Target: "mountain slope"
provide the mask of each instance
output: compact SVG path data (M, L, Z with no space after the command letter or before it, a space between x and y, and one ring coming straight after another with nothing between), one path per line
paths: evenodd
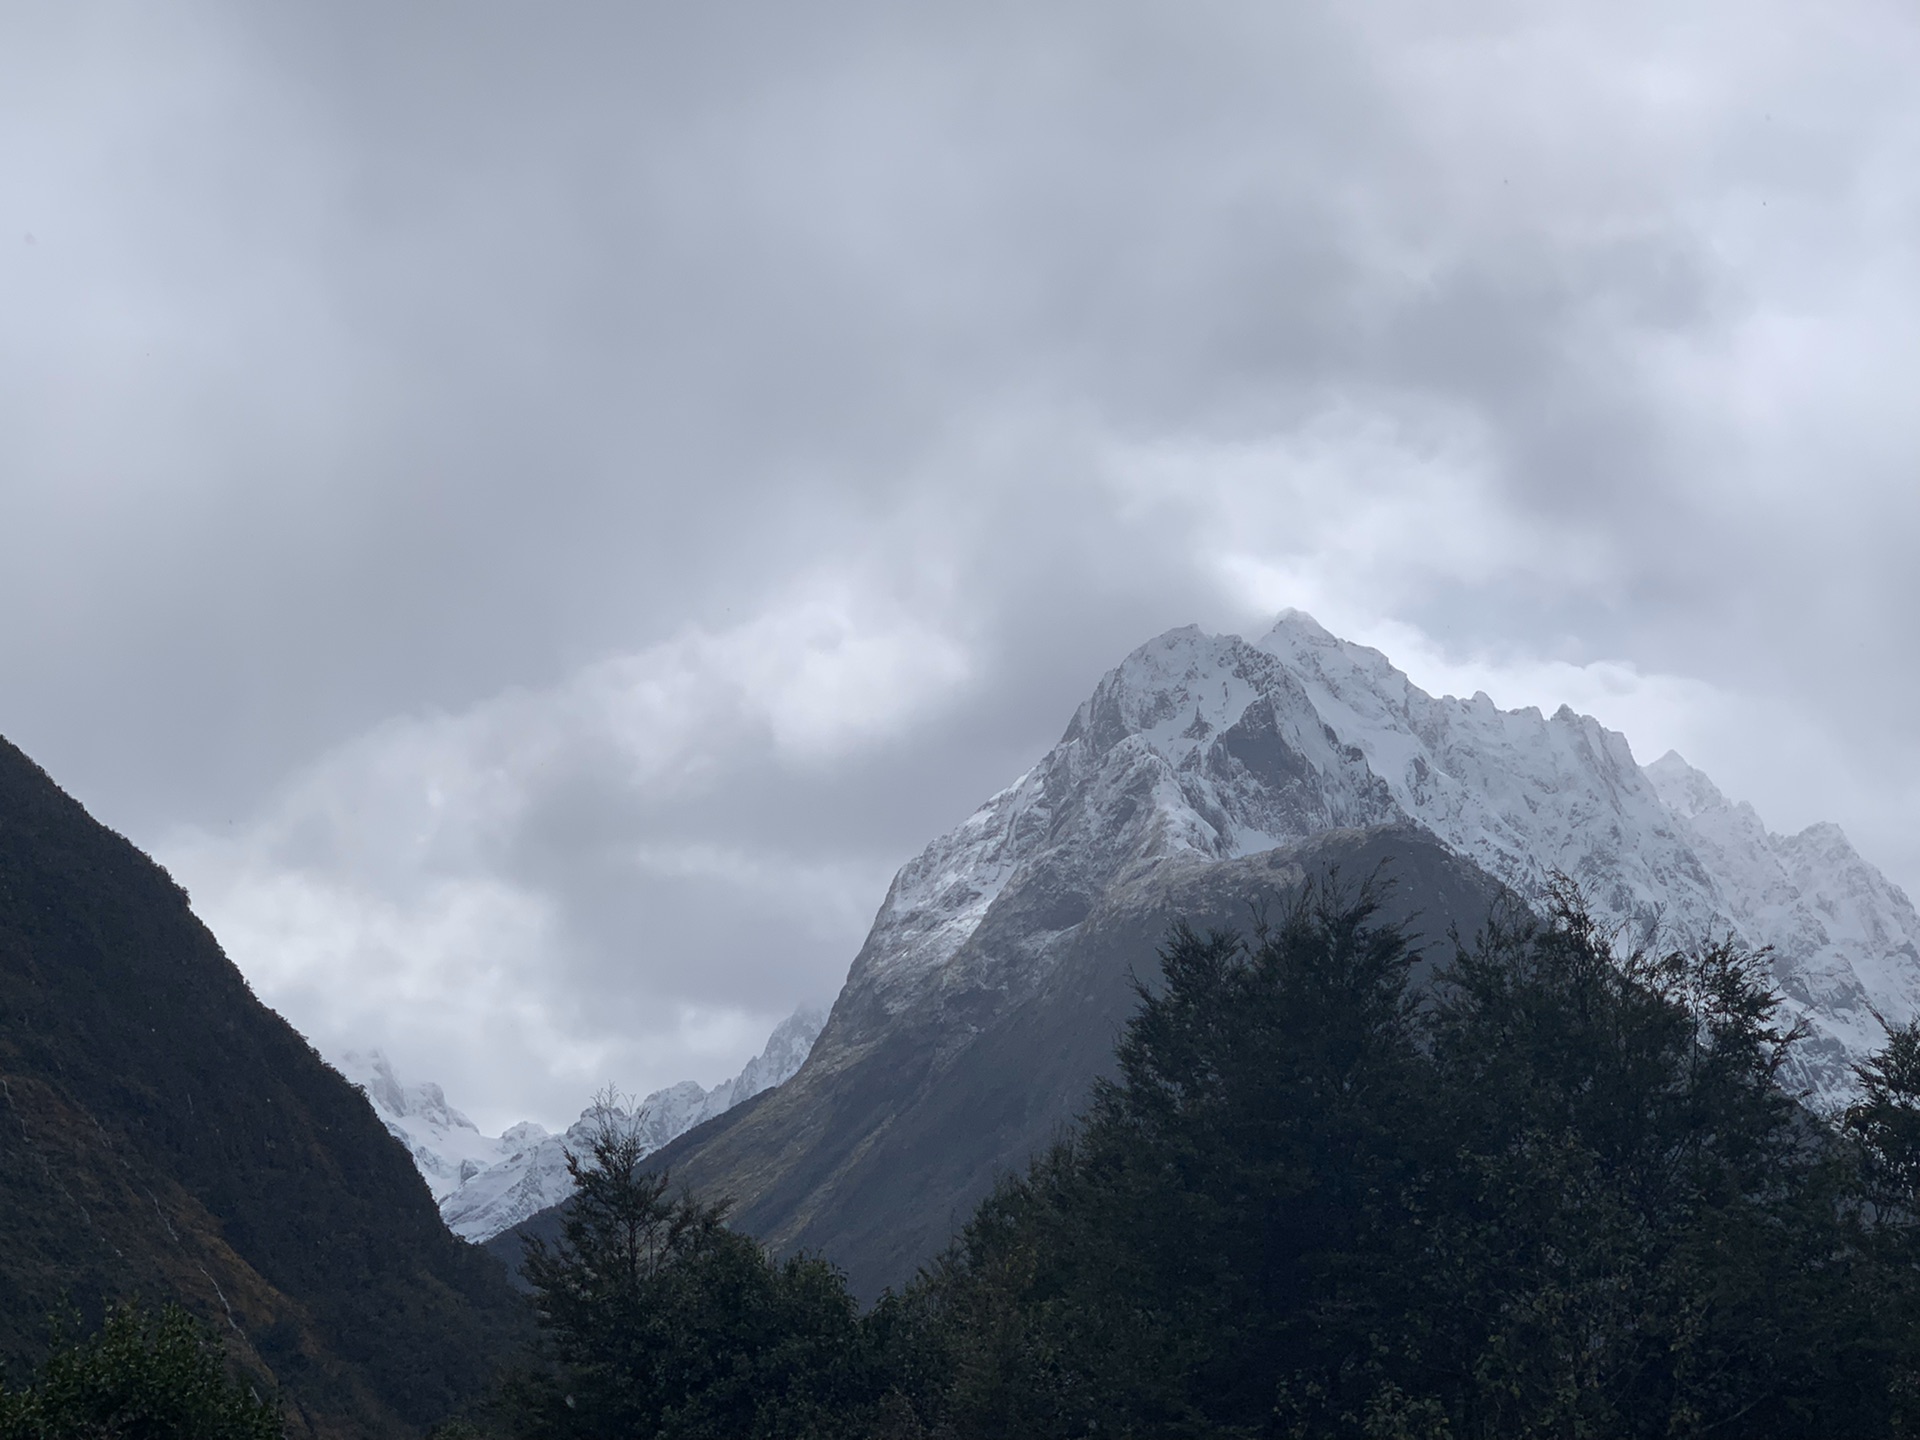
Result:
M1134 980L1157 975L1157 948L1174 920L1245 930L1258 909L1332 867L1354 882L1380 871L1393 882L1384 907L1390 918L1408 918L1423 944L1443 944L1452 925L1472 933L1502 892L1490 879L1410 826L1333 831L1253 856L1216 863L1175 856L1151 861L1082 916L1049 952L1045 974L1016 1006L994 1007L979 996L979 1023L954 1027L951 1011L928 1022L915 1015L822 1052L833 1023L807 1066L788 1084L686 1136L657 1157L694 1190L734 1195L736 1223L782 1250L818 1250L845 1267L857 1292L869 1298L903 1279L942 1246L1000 1174L1046 1147L1082 1109L1095 1076L1108 1072L1114 1045L1135 1004ZM993 972L1032 954L1032 914L1017 891L992 910L954 959Z
M481 1386L524 1322L495 1265L445 1233L425 1186L361 1094L325 1064L290 1026L258 1002L163 870L92 819L16 749L0 740L0 1353L21 1362L44 1341L43 1318L66 1297L95 1314L106 1299L137 1292L152 1300L178 1295L224 1330L246 1362L272 1374L295 1402L295 1424L311 1433L364 1436L413 1434Z
M1874 1010L1898 1022L1920 1012L1920 918L1905 895L1856 854L1836 826L1816 826L1794 838L1770 836L1750 809L1736 809L1677 756L1642 770L1624 737L1573 711L1500 710L1483 694L1469 700L1425 695L1378 652L1336 639L1305 615L1289 611L1259 644L1184 628L1144 644L1103 679L1053 750L1033 769L901 870L851 971L834 1023L881 1024L887 1015L941 1009L949 993L1002 995L1008 1004L1045 969L1044 943L997 978L954 964L965 939L1016 876L1025 892L1049 889L1064 925L1147 856L1178 853L1227 860L1342 825L1413 823L1525 896L1536 896L1554 870L1580 881L1599 916L1622 926L1628 939L1686 943L1731 932L1750 945L1774 947L1775 980L1812 1029L1799 1078L1825 1103L1845 1097L1850 1063L1880 1038Z

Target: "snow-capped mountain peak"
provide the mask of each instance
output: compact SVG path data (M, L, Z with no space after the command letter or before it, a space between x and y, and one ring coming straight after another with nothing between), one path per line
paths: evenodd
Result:
M398 1079L388 1058L380 1050L353 1050L339 1057L336 1068L364 1089L387 1129L406 1146L437 1202L444 1202L472 1177L503 1161L512 1150L546 1137L546 1130L532 1122L521 1122L501 1137L485 1137L472 1121L448 1103L440 1085L430 1082L406 1086Z
M1045 872L1064 926L1085 912L1087 900L1133 869L1179 853L1217 860L1251 854L1334 827L1373 824L1396 818L1391 795L1368 770L1360 751L1342 743L1322 721L1296 676L1269 654L1240 639L1188 627L1168 632L1133 651L1077 710L1058 744L1036 766L900 870L851 973L842 1003L876 1023L921 1003L926 992L1006 985L1014 992L1037 981L1043 961L1037 952L1025 970L992 976L947 969L989 909L1010 883L1032 892L1035 874Z
M1257 644L1184 626L1140 646L1104 677L1055 745L1030 771L901 869L850 975L832 1044L847 1045L906 1011L938 1015L948 996L996 995L1011 1006L1043 980L1054 947L1037 938L1022 957L966 944L996 901L1014 891L1070 928L1098 895L1171 855L1226 861L1337 828L1410 820L1529 899L1557 872L1576 879L1601 917L1622 926L1629 940L1683 944L1731 933L1752 946L1772 946L1779 987L1814 1030L1802 1052L1807 1082L1829 1099L1851 1086L1850 1063L1882 1040L1876 1012L1899 1021L1920 1011L1920 923L1911 904L1830 825L1779 837L1675 754L1642 768L1624 736L1567 707L1502 710L1483 691L1468 699L1426 694L1379 651L1337 638L1302 611L1286 611Z
M1568 707L1503 710L1488 696L1429 696L1379 652L1338 639L1303 613L1288 612L1256 643L1186 627L1147 641L1107 673L1034 766L900 869L807 1064L762 1105L675 1148L680 1178L736 1196L740 1222L778 1249L819 1248L843 1260L864 1295L899 1283L950 1240L949 1219L970 1213L995 1175L1019 1169L1085 1106L1172 922L1243 926L1263 903L1332 866L1354 880L1382 868L1397 887L1383 902L1440 961L1455 926L1470 934L1510 892L1536 902L1556 871L1578 879L1599 921L1618 925L1628 943L1737 938L1772 950L1773 979L1813 1030L1792 1079L1829 1105L1851 1093L1850 1064L1882 1041L1874 1009L1898 1022L1913 1014L1920 969L1920 916L1830 825L1778 837L1674 756L1641 768L1626 738Z
M1705 773L1690 765L1677 751L1669 749L1666 754L1642 768L1664 802L1678 815L1690 820L1701 814L1730 808L1732 804ZM1743 802L1740 808L1752 809Z

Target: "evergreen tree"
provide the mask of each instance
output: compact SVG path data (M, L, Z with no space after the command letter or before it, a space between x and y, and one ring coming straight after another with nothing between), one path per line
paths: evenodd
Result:
M1399 930L1379 924L1371 886L1346 894L1330 879L1250 938L1175 929L1164 952L1164 987L1147 992L1119 1050L1119 1079L1099 1089L1081 1132L991 1196L926 1284L951 1360L945 1424L954 1435L1644 1436L1895 1434L1902 1423L1900 1313L1912 1313L1860 1198L1854 1151L1781 1089L1781 1069L1797 1037L1778 1025L1762 957L1728 943L1665 955L1618 955L1566 886L1545 923L1521 912L1497 919L1428 984L1411 985L1417 961Z
M567 1156L576 1188L558 1245L530 1243L525 1265L549 1363L519 1378L507 1394L507 1409L518 1434L533 1437L649 1436L669 1440L745 1440L854 1434L874 1402L877 1371L863 1338L857 1309L837 1271L818 1259L799 1257L775 1264L755 1242L724 1225L726 1207L671 1193L668 1176L645 1171L643 1146L624 1113L606 1096L588 1156Z
M1347 901L1333 885L1312 887L1249 946L1238 935L1176 927L1163 951L1164 989L1148 991L1119 1048L1119 1080L1098 1087L1082 1133L990 1197L931 1280L958 1353L950 1422L964 1435L1218 1434L1260 1429L1303 1377L1371 1393L1373 1364L1363 1345L1353 1374L1350 1336L1381 1331L1404 1309L1406 1218L1416 1172L1405 1139L1423 1134L1430 1102L1407 975L1415 958L1400 930L1372 923L1378 904L1370 887Z

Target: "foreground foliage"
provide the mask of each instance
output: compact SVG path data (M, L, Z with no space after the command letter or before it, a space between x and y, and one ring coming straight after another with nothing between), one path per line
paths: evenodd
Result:
M1166 989L1146 997L1120 1048L1120 1079L1099 1089L1082 1133L990 1198L930 1280L956 1367L942 1410L954 1432L975 1436L1118 1434L1472 1436L1901 1434L1910 1423L1915 1354L1898 1318L1912 1312L1908 1189L1877 1210L1862 1189L1861 1156L1891 1153L1861 1124L1864 1151L1814 1120L1777 1083L1791 1045L1756 957L1729 945L1619 963L1569 891L1549 925L1518 916L1492 926L1424 991L1409 984L1415 959L1397 930L1374 925L1374 899L1319 888L1249 944L1231 934L1176 931L1165 952ZM1886 1114L1910 1115L1911 1094L1879 1093Z
M1317 885L1251 936L1176 928L1119 1048L1117 1077L1099 1086L1079 1131L987 1199L954 1245L912 1288L859 1316L837 1274L817 1259L775 1263L706 1208L643 1173L637 1147L609 1132L577 1175L582 1191L561 1246L530 1255L548 1363L519 1387L511 1423L525 1436L1145 1436L1454 1437L1895 1436L1920 1430L1920 1231L1920 1031L1901 1029L1863 1073L1861 1103L1831 1124L1797 1104L1780 1082L1793 1047L1759 957L1730 944L1621 958L1566 887L1545 923L1520 913L1497 920L1437 970L1379 917L1373 892Z
M645 1148L608 1103L588 1157L568 1157L577 1190L558 1245L530 1244L523 1272L534 1289L546 1360L508 1386L505 1408L514 1433L531 1437L649 1436L665 1440L868 1434L886 1388L884 1363L871 1342L876 1326L862 1320L840 1274L819 1259L798 1257L776 1264L756 1242L724 1226L725 1207L670 1194L668 1180L640 1168Z
M127 1303L110 1310L96 1334L76 1341L56 1332L54 1350L25 1389L0 1389L0 1440L239 1440L280 1440L284 1433L277 1406L231 1375L223 1348L182 1308L170 1305L154 1315Z

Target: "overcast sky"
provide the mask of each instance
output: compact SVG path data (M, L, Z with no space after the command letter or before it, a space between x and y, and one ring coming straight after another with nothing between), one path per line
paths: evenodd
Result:
M896 866L1038 758L1106 667L1170 625L1257 633L1286 604L1385 651L1427 688L1584 710L1625 731L1643 761L1674 745L1779 830L1833 818L1899 883L1920 889L1920 402L1920 23L1907 3L1091 4L84 3L6 8L0 59L0 729L111 825L172 866L254 986L328 1052L377 1044L485 1123L568 1120L602 1082L633 1090L732 1073L795 1003L830 1001Z

